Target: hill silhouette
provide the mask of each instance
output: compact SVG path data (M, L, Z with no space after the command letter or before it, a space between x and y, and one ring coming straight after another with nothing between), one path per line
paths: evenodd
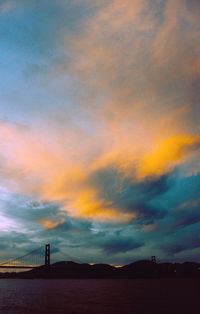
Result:
M53 264L48 267L42 266L33 269L29 271L17 273L0 273L0 278L60 278L114 278L176 278L191 277L195 278L200 278L200 264L195 262L173 263L157 263L147 260L140 260L118 268L107 264L93 264L93 265L85 263L83 264L76 263L72 261L64 261L58 262Z

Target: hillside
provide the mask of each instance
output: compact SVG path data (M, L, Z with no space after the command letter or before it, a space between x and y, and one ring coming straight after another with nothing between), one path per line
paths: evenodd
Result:
M127 265L117 268L113 266L105 264L96 264L92 265L88 264L80 264L70 261L63 261L52 264L48 269L44 266L39 267L26 272L14 273L1 273L0 278L171 278L194 277L200 277L200 264L191 262L177 263L155 263L151 261L147 260L140 260Z

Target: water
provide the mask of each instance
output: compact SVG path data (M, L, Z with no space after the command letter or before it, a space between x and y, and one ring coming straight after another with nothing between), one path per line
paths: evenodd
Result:
M9 313L9 314L16 313L35 313L33 314L48 313L56 314L58 313L73 314L77 313L86 314L98 313L102 314L107 313L121 313L148 314L152 313L167 314L178 313L185 314L200 314L200 280L196 279L135 279L129 280L123 279L119 280L105 279L76 279L54 280L45 280L37 279L31 280L9 279L0 279L0 314Z

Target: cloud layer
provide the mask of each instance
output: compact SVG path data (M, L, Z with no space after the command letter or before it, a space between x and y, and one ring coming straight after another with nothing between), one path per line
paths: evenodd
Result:
M85 259L96 253L99 260L110 254L109 262L123 263L132 259L149 256L154 249L164 259L196 258L199 247L197 236L199 200L198 196L200 163L199 158L200 135L199 124L199 89L200 67L199 15L200 7L198 1L147 0L71 1L30 1L2 1L0 5L2 49L2 65L5 70L0 102L1 109L0 134L0 181L3 191L1 211L3 230L6 241L12 241L14 232L18 232L22 226L29 242L28 228L39 240L46 237L73 252L73 246L80 255L89 246ZM159 237L164 235L166 240L161 243ZM65 236L70 239L66 246L64 242ZM26 204L35 201L36 207Z

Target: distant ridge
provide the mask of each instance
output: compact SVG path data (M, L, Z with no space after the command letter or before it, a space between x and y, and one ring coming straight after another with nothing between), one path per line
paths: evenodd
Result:
M156 263L152 261L146 260L140 260L118 268L107 264L97 264L91 265L86 263L82 264L76 263L72 261L61 261L53 264L47 268L44 265L29 271L17 273L0 273L0 278L22 278L26 279L43 278L57 278L61 279L70 278L116 278L120 279L121 278L176 278L193 277L200 278L200 264L195 262L173 263Z

